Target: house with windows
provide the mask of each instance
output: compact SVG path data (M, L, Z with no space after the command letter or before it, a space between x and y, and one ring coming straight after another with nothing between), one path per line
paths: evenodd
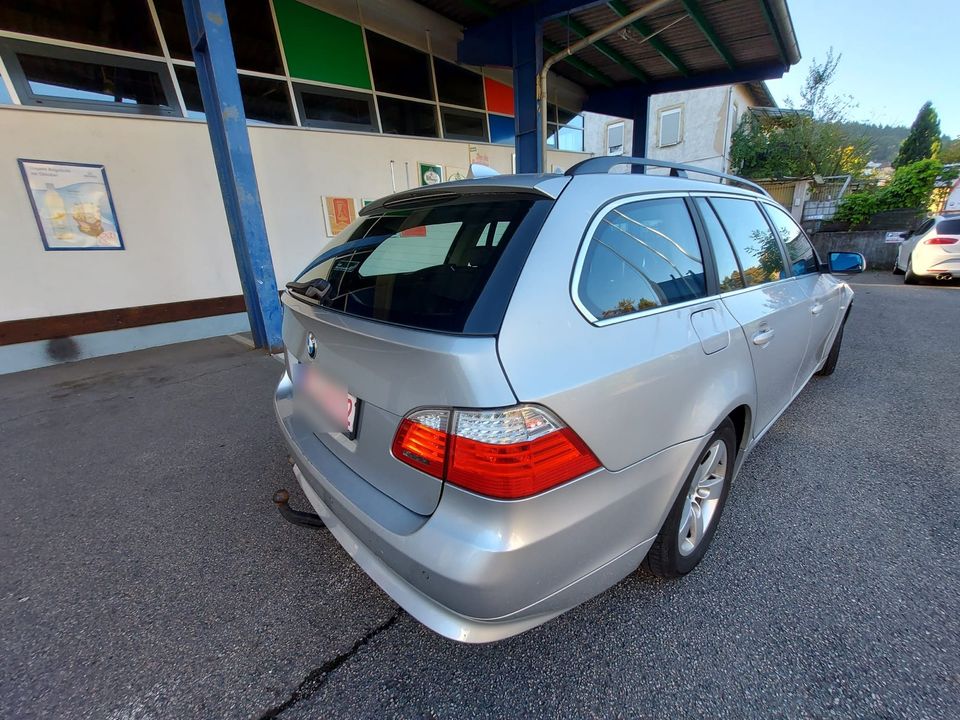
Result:
M764 81L665 93L651 97L647 122L647 156L654 159L697 165L713 170L728 172L730 168L729 157L731 138L744 114L753 107L773 107L777 104ZM632 155L633 121L589 112L584 114L584 150L595 155Z

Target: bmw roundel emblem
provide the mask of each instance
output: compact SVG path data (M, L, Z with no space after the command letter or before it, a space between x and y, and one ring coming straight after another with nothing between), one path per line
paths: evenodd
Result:
M317 347L316 340L315 336L311 333L309 333L306 342L306 346L307 352L310 358L315 358L316 354Z

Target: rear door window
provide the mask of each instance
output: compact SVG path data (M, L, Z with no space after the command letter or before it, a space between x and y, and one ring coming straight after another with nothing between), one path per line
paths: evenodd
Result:
M792 217L780 208L769 204L765 205L772 223L779 233L786 249L790 261L793 274L797 276L819 272L817 260L813 246Z
M710 240L717 267L720 293L746 288L741 271L728 238L712 207L704 196L693 199L700 212Z
M747 286L753 286L784 279L786 275L785 265L778 241L756 203L748 199L712 197L710 200L733 246L739 260Z
M395 207L358 220L349 227L299 275L296 282L309 284L318 291L310 298L302 286L287 287L293 295L338 312L382 322L451 333L496 334L523 263L553 201L533 193L449 194L441 199L411 201L411 208Z
M582 305L597 321L705 297L706 290L703 260L695 229L683 198L660 198L618 204L604 214L596 225L586 250L576 283L576 293Z

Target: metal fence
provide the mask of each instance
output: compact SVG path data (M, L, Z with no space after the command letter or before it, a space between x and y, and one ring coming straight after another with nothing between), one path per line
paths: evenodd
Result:
M810 185L807 198L803 205L802 220L806 222L811 221L823 221L832 219L844 194L848 191L851 181L851 175L841 175L843 176L823 177L818 183L815 179Z

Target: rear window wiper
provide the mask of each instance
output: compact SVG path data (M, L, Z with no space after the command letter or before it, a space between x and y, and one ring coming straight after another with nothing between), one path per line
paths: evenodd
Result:
M324 304L329 298L332 288L332 284L324 278L318 278L307 282L287 282L286 289L290 292L306 299L318 305Z

